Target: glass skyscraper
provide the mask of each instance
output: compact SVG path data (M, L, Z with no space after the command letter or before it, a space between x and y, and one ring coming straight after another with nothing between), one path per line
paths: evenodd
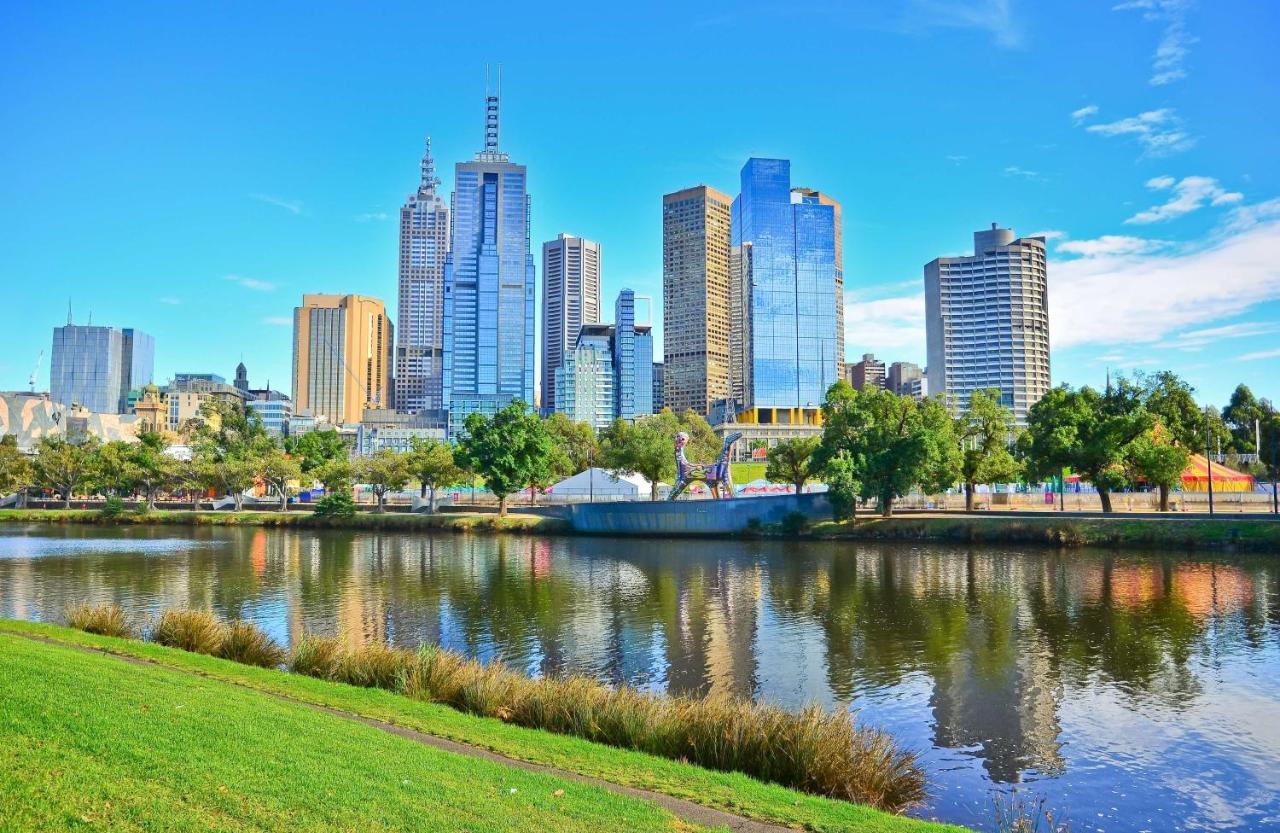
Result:
M471 412L493 413L516 399L533 404L534 368L534 304L535 268L530 248L530 210L525 167L510 162L508 154L499 150L499 96L487 96L485 145L473 161L456 164L452 209L452 241L444 269L444 328L443 397L449 410L449 436L456 436Z
M54 401L67 406L77 404L95 413L127 413L129 409L129 392L153 382L154 364L154 338L148 334L133 328L117 329L105 326L74 325L69 314L67 324L54 329L50 371L50 394Z
M730 285L732 388L743 421L780 424L809 424L816 420L828 387L837 380L843 342L840 326L843 300L838 233L839 204L815 190L791 187L789 160L751 158L741 170L741 192L732 205L731 277Z
M136 328L126 328L121 331L121 389L118 413L129 413L128 399L131 392L140 390L154 381L154 337Z
M409 195L400 211L398 315L394 389L396 409L408 412L429 412L438 416L444 409L443 392L443 270L449 247L449 211L437 191L441 182L436 176L429 137L421 164L421 179L417 191Z

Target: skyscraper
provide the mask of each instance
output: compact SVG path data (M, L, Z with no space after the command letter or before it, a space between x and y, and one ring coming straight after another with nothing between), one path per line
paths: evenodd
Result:
M54 328L50 370L50 393L53 401L65 405L78 404L95 413L129 413L129 392L152 383L154 370L154 339L145 332L133 328L117 329L108 326L74 325L69 310L66 326Z
M433 412L437 418L443 417L443 352L444 266L450 244L449 211L437 191L441 182L436 176L429 137L420 167L421 175L418 191L409 195L400 211L398 316L395 367L395 407L408 412Z
M652 393L652 377L653 351L651 327L647 325L636 325L636 296L633 290L623 289L615 303L615 325L613 351L615 402L615 416L629 422L653 412Z
M296 411L308 411L318 417L323 416L332 424L360 422L365 408L385 408L391 392L390 374L393 358L393 329L381 300L357 295L308 294L303 296L303 304L294 310L293 406Z
M993 223L991 229L974 232L974 256L937 258L924 266L929 389L932 394L945 394L949 406L956 412L966 411L973 391L996 387L1001 392L1001 402L1012 410L1019 425L1025 425L1028 411L1050 387L1050 369L1045 242L1044 237L1014 238L1014 233Z
M663 195L663 255L664 405L679 413L689 408L705 416L713 403L730 397L729 293L730 197L712 188L702 185Z
M565 355L561 365L554 371L552 387L556 390L556 409L576 422L587 422L598 432L608 427L616 417L616 376L613 355L615 328L606 324L588 323L581 326L574 348Z
M534 382L534 301L535 269L530 248L530 208L525 167L510 162L508 154L499 150L499 95L487 95L485 147L471 161L456 164L452 212L452 241L444 269L444 399L449 410L449 435L456 436L471 412L493 413L518 398L532 405Z
M838 233L839 203L812 189L792 188L788 160L751 158L741 170L741 194L733 201L732 222L731 341L735 358L733 386L740 410L738 420L748 423L795 425L816 424L827 388L836 381L843 347L842 324L843 288L837 253L841 251Z
M574 349L580 327L586 323L598 323L600 319L601 250L600 243L561 233L556 239L543 243L543 356L541 377L543 393L542 410L548 414L556 410L554 372L559 368L566 353Z
M129 412L128 402L130 393L136 390L140 392L142 388L154 382L154 337L136 328L124 328L121 332L121 384L120 401L116 412L124 414Z

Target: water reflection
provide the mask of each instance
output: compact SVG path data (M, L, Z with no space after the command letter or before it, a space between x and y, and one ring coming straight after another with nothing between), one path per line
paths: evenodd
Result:
M389 535L249 529L152 530L32 527L0 536L0 616L53 620L73 601L116 601L137 615L151 615L168 606L193 606L259 622L281 641L294 642L305 632L341 634L350 641L437 642L485 659L500 658L531 673L584 672L612 682L684 693L729 693L799 703L845 704L921 749L934 772L935 799L925 813L968 824L985 824L990 786L1031 781L1056 804L1101 830L1279 828L1280 698L1273 685L1280 666L1280 569L1273 561L1104 553L1067 553L813 543L736 542L709 547L683 542Z

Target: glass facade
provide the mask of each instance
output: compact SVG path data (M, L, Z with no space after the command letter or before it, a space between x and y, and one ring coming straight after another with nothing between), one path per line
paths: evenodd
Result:
M616 389L614 341L614 329L608 325L587 324L582 327L574 350L567 354L554 375L556 410L576 422L585 422L599 432L608 427L616 417Z
M516 399L533 404L534 358L534 302L535 268L530 247L530 203L526 187L526 167L511 163L507 155L492 147L477 154L475 160L456 164L452 212L452 241L444 269L444 321L443 394L449 410L450 437L457 436L470 412L493 413Z
M820 407L828 387L837 380L841 339L838 330L840 304L837 263L836 205L815 192L791 188L788 160L752 158L741 170L741 192L732 205L732 238L733 264L739 271L731 283L742 295L737 299L731 297L730 306L736 313L733 343L740 343L741 368L736 386L741 392L740 409Z
M54 329L50 370L50 391L53 401L66 406L77 404L95 413L117 413L122 401L127 395L127 391L121 391L123 334L119 330L103 326L82 326L69 324Z
M140 390L154 381L154 338L145 332L132 328L126 328L122 331L121 346L121 391L118 412L124 414L131 413L129 398L131 392Z
M436 176L429 138L421 165L421 181L417 192L410 195L400 211L398 324L395 366L395 404L398 409L410 412L428 411L437 412L443 410L443 270L449 247L449 211L437 192L440 182Z

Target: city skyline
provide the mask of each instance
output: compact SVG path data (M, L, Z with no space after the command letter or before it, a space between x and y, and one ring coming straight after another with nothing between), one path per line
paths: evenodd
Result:
M426 136L434 136L438 160L466 159L474 151L485 60L506 63L504 146L529 167L534 241L571 230L610 248L610 269L600 293L612 298L622 286L659 298L661 282L659 196L700 181L734 194L736 170L751 156L791 159L794 182L821 186L844 207L845 361L867 352L925 365L922 265L936 256L965 253L970 233L993 220L1048 242L1054 383L1103 385L1106 372L1170 367L1198 386L1201 400L1224 401L1236 379L1275 397L1267 382L1280 376L1280 177L1269 163L1264 138L1276 134L1276 114L1253 105L1276 57L1249 44L1275 36L1275 12L1229 3L1213 12L1188 4L1165 4L1194 38L1172 72L1155 73L1152 57L1168 25L1135 11L1075 8L1048 14L1026 3L992 4L966 16L939 11L963 5L905 3L893 14L830 12L804 21L767 8L753 17L711 7L690 23L713 38L712 56L725 54L725 41L767 29L820 44L857 44L859 56L810 56L828 76L805 87L798 69L768 82L788 91L748 119L727 120L749 94L746 82L725 80L715 101L671 83L670 67L635 72L615 57L636 55L656 24L646 19L608 49L588 49L572 67L544 61L514 35L498 36L480 56L449 42L467 16L443 10L430 18L449 60L407 107L402 83L374 96L371 86L402 59L374 56L374 44L395 26L427 24L406 6L379 20L339 20L332 14L298 24L322 42L344 29L360 59L351 77L303 79L285 68L301 56L286 44L270 56L253 48L283 30L286 16L267 15L257 35L244 35L237 20L191 19L230 54L253 57L245 70L217 64L207 78L160 81L173 58L144 36L132 71L107 72L84 104L85 80L113 61L112 37L69 36L75 48L59 66L39 57L58 21L45 10L18 9L2 61L13 93L2 106L8 122L22 125L5 157L5 220L16 244L0 264L0 274L17 292L0 347L0 389L21 389L68 296L107 326L134 325L157 337L156 380L193 368L228 372L241 355L265 377L288 378L291 308L302 293L335 292L396 299L395 214ZM597 110L551 120L539 112L548 90L571 83L602 102ZM59 219L63 194L109 193L114 211L68 230ZM71 117L99 125L95 143L76 142ZM874 71L895 78L890 91L851 82ZM615 15L583 23L603 33L627 28ZM104 34L130 24L81 15ZM150 92L180 82L190 101ZM655 309L655 354L662 355L661 312ZM49 356L45 354L36 387L48 389ZM317 98L319 85L335 83L342 96ZM921 79L898 70L924 60ZM247 87L249 76L269 79L261 91ZM1018 119L978 119L1006 109Z

